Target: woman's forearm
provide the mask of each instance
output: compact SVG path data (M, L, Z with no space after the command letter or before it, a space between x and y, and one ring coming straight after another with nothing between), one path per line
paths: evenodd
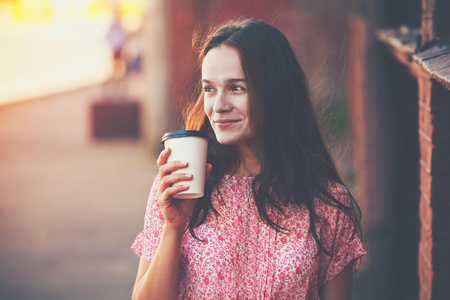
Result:
M133 293L133 300L162 299L177 299L177 286L179 270L179 265L181 241L184 232L173 231L164 227L162 230L161 241L151 262L151 263L146 270L140 270Z

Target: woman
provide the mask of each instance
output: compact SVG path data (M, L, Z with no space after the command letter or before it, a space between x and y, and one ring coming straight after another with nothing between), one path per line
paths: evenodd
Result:
M191 174L170 174L174 171L186 167L186 162L167 162L171 149L164 150L158 158L159 174L152 188L147 208L144 230L138 236L132 248L141 258L132 299L351 299L353 261L366 253L357 235L360 225L352 198L339 176L321 137L310 99L306 78L287 40L282 33L272 26L256 20L243 20L222 25L211 31L200 50L199 59L201 70L199 97L186 114L186 129L205 131L209 135L207 178L204 197L197 200L174 200L171 196L188 188L172 184L191 178Z

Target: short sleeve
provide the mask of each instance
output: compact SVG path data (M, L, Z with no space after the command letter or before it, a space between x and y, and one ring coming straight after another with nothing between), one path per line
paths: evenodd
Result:
M157 195L158 185L159 181L159 177L157 177L154 182L151 189L146 208L144 226L143 230L139 233L134 242L131 248L135 253L142 257L142 256L150 263L160 242L161 237L161 233L164 222L164 218L162 214L160 206L158 202Z
M355 229L353 205L348 191L344 186L337 184L330 184L329 191L335 198L335 199L345 206L352 209L345 211L339 208L328 206L326 216L327 222L331 228L325 236L325 244L331 246L331 256L325 253L321 253L321 272L322 284L327 283L335 277L353 260L366 254L365 250L362 243L358 237Z

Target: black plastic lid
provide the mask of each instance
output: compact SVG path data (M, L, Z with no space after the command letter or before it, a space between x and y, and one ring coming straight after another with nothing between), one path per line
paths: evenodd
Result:
M188 137L192 137L192 136L196 137L207 138L207 136L205 132L192 130L182 130L178 131L173 131L165 133L162 138L162 142L163 144L165 140L173 138Z

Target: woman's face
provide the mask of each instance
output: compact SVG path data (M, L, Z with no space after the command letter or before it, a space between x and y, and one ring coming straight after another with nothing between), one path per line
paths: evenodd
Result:
M239 53L232 47L225 45L221 45L210 50L207 54L203 62L202 69L202 85L204 93L204 109L217 138L218 142L222 144L232 144L237 146L254 147L254 135L250 124L249 103L248 84L241 65Z

